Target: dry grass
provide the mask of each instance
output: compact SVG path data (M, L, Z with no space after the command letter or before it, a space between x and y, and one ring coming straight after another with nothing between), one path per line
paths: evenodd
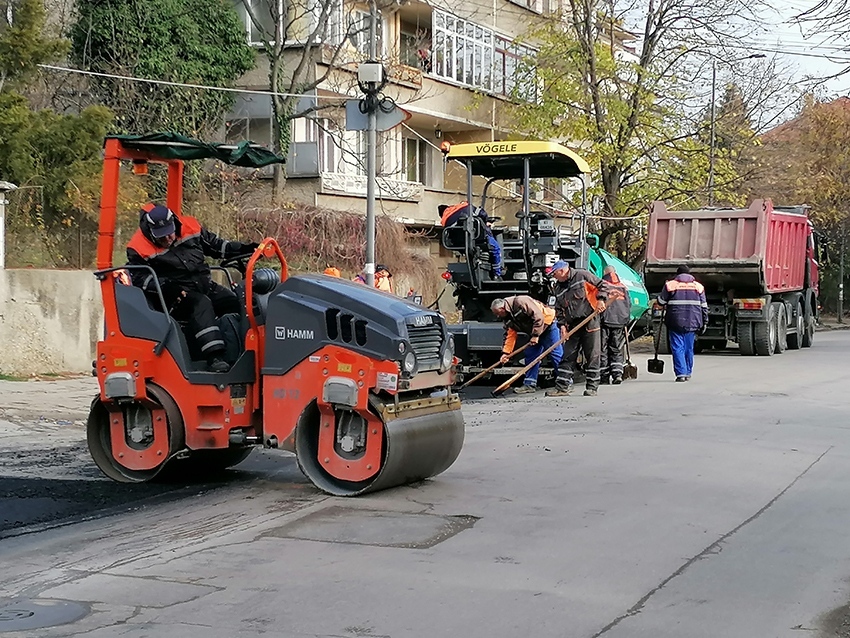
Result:
M346 277L353 277L361 271L365 262L365 217L359 214L325 209L299 204L268 210L254 208L241 211L239 225L245 237L254 238L270 236L277 240L292 270L298 272L320 272L328 266L338 267ZM409 287L422 294L426 304L434 299L443 287L439 265L429 256L420 254L410 248L412 241L416 236L402 224L383 215L376 218L376 247L377 261L387 266L392 271L397 294L404 295Z

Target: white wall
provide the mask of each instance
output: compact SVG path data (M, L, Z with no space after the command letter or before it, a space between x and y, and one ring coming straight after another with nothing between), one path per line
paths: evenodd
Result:
M99 283L90 271L74 271L27 269L0 269L0 373L15 375L68 372L89 372L103 324L103 315Z

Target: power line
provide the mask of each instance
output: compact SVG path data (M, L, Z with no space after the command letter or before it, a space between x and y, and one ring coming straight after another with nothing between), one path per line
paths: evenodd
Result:
M89 76L128 81L145 83L184 88L200 89L234 93L260 95L267 96L308 98L315 99L340 100L340 97L324 96L313 94L286 93L271 91L226 87L222 87L144 78L97 72L51 65L39 64L38 66L45 69Z

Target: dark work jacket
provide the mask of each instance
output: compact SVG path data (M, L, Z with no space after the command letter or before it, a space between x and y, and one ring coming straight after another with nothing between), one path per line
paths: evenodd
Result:
M620 328L626 326L629 322L631 311L631 304L628 289L619 278L616 273L611 273L603 276L608 285L608 298L606 310L602 314L601 321L603 326L607 328Z
M559 323L569 327L574 326L593 313L597 305L597 300L607 301L609 288L607 283L586 270L571 267L568 279L563 282L558 282L555 289L556 301L555 307ZM598 328L599 324L597 317L587 324L588 328Z
M674 279L667 281L657 299L657 303L666 307L665 316L665 323L671 331L682 333L691 332L697 332L708 322L708 308L703 286L689 274L680 274Z
M209 292L212 281L209 268L204 256L225 259L245 253L246 244L223 240L201 226L196 218L175 215L177 240L168 248L159 247L153 242L149 225L143 215L139 228L129 242L127 249L128 265L147 265L153 268L160 282L167 304L176 298L182 290L193 291L205 294ZM133 284L141 288L147 293L156 292L153 275L142 269L130 269Z

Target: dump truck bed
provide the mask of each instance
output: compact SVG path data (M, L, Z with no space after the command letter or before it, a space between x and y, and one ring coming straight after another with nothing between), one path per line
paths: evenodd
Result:
M747 209L718 208L684 211L669 211L663 202L653 202L650 215L645 276L647 288L652 291L658 291L679 266L685 264L709 290L730 290L750 294L770 294L802 290L806 282L806 255L809 224L805 206L774 207L770 200L754 200Z

